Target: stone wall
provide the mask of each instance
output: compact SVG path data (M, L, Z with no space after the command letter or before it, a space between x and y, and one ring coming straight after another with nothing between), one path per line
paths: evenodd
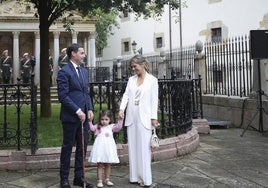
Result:
M243 128L247 126L251 120L253 120L251 125L257 129L259 130L259 111L257 110L259 101L255 99L239 97L232 97L212 95L203 95L202 99L203 105L203 112L204 116L223 119L231 121L232 126L237 127L243 127ZM263 112L263 125L264 131L268 129L268 114L265 113L268 112L268 99L267 101L266 99L262 101L264 111L266 111L267 112ZM254 115L256 115L255 118L254 117L253 119Z

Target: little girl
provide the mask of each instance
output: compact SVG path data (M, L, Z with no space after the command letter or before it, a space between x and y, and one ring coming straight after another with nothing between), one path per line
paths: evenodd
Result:
M94 132L96 137L89 157L88 161L93 163L97 163L97 179L98 177L97 187L103 187L103 179L102 181L103 168L105 171L105 179L104 183L108 186L112 186L114 185L110 180L111 163L119 163L119 159L117 153L117 149L115 141L113 137L113 132L118 132L122 127L122 122L123 122L122 118L119 119L117 124L111 124L112 120L112 115L111 111L107 110L104 110L100 112L99 119L99 123L94 125L93 126L92 121L89 121L89 126L90 130Z

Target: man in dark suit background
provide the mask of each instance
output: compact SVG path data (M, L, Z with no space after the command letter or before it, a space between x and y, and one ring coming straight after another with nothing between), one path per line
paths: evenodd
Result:
M61 150L60 163L60 168L61 188L69 188L70 186L68 179L69 176L71 155L73 146L76 146L75 157L75 161L74 178L73 183L74 185L83 187L85 181L86 188L90 188L94 186L87 182L84 176L83 171L83 163L84 161L82 155L82 129L81 122L85 123L84 124L84 131L83 129L84 137L84 153L86 153L86 149L88 144L88 129L87 120L93 120L93 107L91 99L89 95L89 89L88 85L89 81L88 74L88 70L79 65L83 64L82 63L85 56L84 48L77 44L73 44L67 48L67 53L69 60L68 64L63 67L58 73L57 79L58 95L59 100L61 104L60 118L62 122L63 132L63 142ZM80 68L81 74L78 73Z

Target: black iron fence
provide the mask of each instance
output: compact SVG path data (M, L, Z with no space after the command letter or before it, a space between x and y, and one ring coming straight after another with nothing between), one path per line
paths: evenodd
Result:
M249 42L249 38L246 34L245 36L231 38L224 40L213 42L207 42L204 44L205 62L206 66L205 75L202 79L205 79L205 93L208 94L234 96L241 96L239 97L249 96L252 91L253 84L253 62L250 58ZM149 61L151 65L152 74L158 78L163 80L163 75L168 79L194 77L194 61L196 53L196 49L195 45L185 47L168 51L157 53L144 55ZM131 56L126 56L119 60L114 60L112 70L111 68L113 74L109 73L101 74L102 76L107 74L106 78L111 77L110 80L114 81L127 79L131 74L128 63ZM165 73L161 73L162 70L159 64L164 61L166 64ZM101 62L97 63L101 65Z
M158 53L150 54L146 54L144 55L151 65L151 71L153 75L160 79L164 79L164 77L160 77L164 74L165 78L171 79L178 78L186 78L190 76L193 77L194 73L194 57L196 53L196 51L195 46L191 45L193 46L188 46L184 47L181 49L175 49L171 51L165 51ZM127 78L132 74L131 70L129 66L129 60L130 60L132 56L126 56L119 60L120 61L117 60L113 62L113 76L112 80L116 81L117 80L123 80ZM165 63L166 65L166 71L171 71L169 72L162 73L160 72L165 70L159 70L159 63Z
M245 36L243 37L237 37L230 39L225 40L216 43L210 42L205 43L206 70L206 93L208 94L234 96L241 96L239 97L249 96L252 90L253 75L253 71L252 60L250 59L249 48L249 37Z
M1 149L5 149L9 148L14 149L21 150L21 148L31 148L32 155L36 153L37 147L37 87L33 84L0 84L0 114L2 114L0 132L0 145ZM197 79L192 79L163 80L159 80L159 121L161 125L157 131L160 138L165 138L179 135L186 132L192 128L192 118L202 118L201 84L201 78ZM117 114L122 97L126 87L127 81L116 81L112 82L96 82L90 83L90 94L96 109L111 109L115 120L117 119ZM116 140L119 142L127 143L126 127L124 127L122 132L115 135ZM92 135L90 141L94 140Z
M190 45L182 48L182 49L178 48L176 49L163 51L150 54L144 54L144 57L149 61L151 66L150 70L153 75L159 79L182 79L193 78L194 74L194 58L196 54L196 49L194 45ZM97 60L96 64L98 65L95 69L90 71L92 75L91 81L95 82L96 81L112 81L127 80L132 74L132 70L130 69L129 62L133 55L131 56L124 56L119 59L115 59L112 63L111 72L109 72L109 67L101 67L102 62ZM99 74L102 79L98 79L97 76ZM159 65L162 63L165 64L165 67ZM107 71L103 71L104 68Z
M159 121L161 125L157 131L161 138L165 138L178 135L186 132L192 128L192 118L198 118L203 117L201 99L201 78L197 79L189 79L167 80L159 80ZM113 82L94 82L90 84L91 89L90 89L93 102L95 105L99 105L97 109L105 109L107 108L112 110L114 119L117 120L117 114L121 101L121 99L126 87L127 81L115 81ZM119 139L120 139L125 143L127 142L126 129L124 126L123 131L123 135L118 135Z
M125 80L131 76L132 74L132 69L131 71L129 64L129 60L132 58L130 57L124 57L124 58L120 60L120 62L115 61L113 64L113 81L121 80ZM162 61L160 56L158 55L160 54L151 54L149 55L145 55L146 59L150 62L151 67L150 68L151 73L155 76L158 77L158 65L160 61ZM119 65L118 63L120 63L120 67Z
M172 50L172 52L168 52L166 57L169 63L169 65L172 69L174 75L175 74L177 78L182 78L189 77L189 76L193 77L194 73L194 57L196 53L196 50L194 45L189 45L191 46L186 46L181 49Z
M1 149L10 148L17 148L17 150L21 150L22 147L27 148L31 148L31 153L34 154L37 149L37 88L34 84L34 78L32 75L31 83L27 84L23 84L19 82L16 84L0 84L0 111L1 119L0 136L0 145ZM31 106L26 108L25 106Z

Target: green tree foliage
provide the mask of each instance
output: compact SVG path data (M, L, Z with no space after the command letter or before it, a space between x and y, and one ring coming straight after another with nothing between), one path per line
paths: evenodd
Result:
M49 57L49 28L55 21L63 16L66 12L71 11L76 11L80 12L84 16L88 16L89 13L99 9L106 13L113 13L113 11L122 11L135 12L138 16L143 15L146 17L150 17L154 12L154 15L160 15L162 12L165 4L170 4L173 9L177 9L179 7L179 3L175 0L109 0L17 0L19 1L32 2L37 10L36 15L39 19L40 39L40 97L41 101L40 108L40 117L51 117L50 85L49 76L48 71L49 73L49 65L47 61ZM102 24L108 26L108 31L109 31L111 24L102 22L104 23L99 22L100 26L96 26L102 29ZM100 34L97 37L104 38L106 37ZM101 48L106 45L104 43L97 48ZM110 20L112 24L114 23ZM68 22L66 26L68 27Z
M101 9L97 9L93 11L92 14L95 17L97 17L97 21L95 25L96 29L96 34L97 32L96 39L96 47L98 51L100 51L107 47L107 42L108 36L113 35L113 29L114 27L119 28L119 25L116 19L118 15L119 12L115 10L114 9L107 13L103 12Z

